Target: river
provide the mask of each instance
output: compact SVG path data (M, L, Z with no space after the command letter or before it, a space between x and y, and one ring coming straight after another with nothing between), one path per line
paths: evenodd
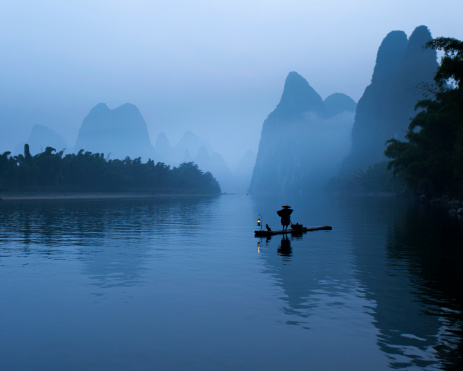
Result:
M0 370L312 370L463 369L463 221L445 210L394 197L315 195L302 196L254 197L243 195L160 197L135 199L0 201ZM331 225L333 230L310 232L299 236L263 238L253 237L258 216L273 229L281 229L276 211L288 203L294 210L291 220L309 226Z

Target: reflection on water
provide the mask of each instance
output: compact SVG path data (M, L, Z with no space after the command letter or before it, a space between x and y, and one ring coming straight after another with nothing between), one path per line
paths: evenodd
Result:
M357 276L365 292L365 297L375 303L373 311L374 322L379 331L378 344L388 357L392 368L406 368L414 366L422 368L435 367L439 362L442 366L461 365L461 353L455 351L461 347L462 313L462 292L454 289L456 285L461 287L462 273L458 266L462 261L461 248L463 239L460 222L449 217L445 211L399 200L383 200L364 200L348 207L354 211L353 236L353 252L356 260ZM374 218L371 212L367 214L371 218L365 218L361 213L367 209L374 212ZM450 329L443 323L452 322ZM459 335L451 334L456 328ZM452 257L457 258L452 263Z
M351 336L350 331L354 328L342 324L344 315L339 316L342 310L351 311L357 304L352 296L355 292L355 283L350 271L351 259L343 248L339 249L333 242L337 237L337 233L332 234L331 231L308 232L301 235L285 235L280 238L267 239L262 241L261 254L265 260L267 273L275 277L275 283L281 287L284 293L280 298L284 303L283 311L286 316L284 323L297 326L315 332L322 331L326 333L338 332L337 336L347 329L345 336Z
M156 363L158 369L353 369L461 369L463 349L463 249L463 222L438 210L395 198L353 197L316 197L280 199L222 196L115 200L6 202L0 203L0 302L0 368L5 369L145 369ZM263 224L279 225L277 210L287 202L294 207L293 220L308 226L332 225L334 230L254 239L255 215L263 215Z
M281 242L280 246L277 251L281 256L290 257L291 255L291 245L290 240L287 235L283 235L282 239L281 237Z
M87 200L21 201L9 202L6 207L1 209L1 218L4 222L0 227L0 251L3 258L33 254L57 260L73 256L84 264L83 273L93 280L94 284L101 287L131 286L140 284L142 279L140 275L144 265L153 252L153 240L155 250L162 252L167 244L169 235L178 231L179 226L187 233L197 234L198 220L209 220L215 198L167 198L118 200L114 201L102 200ZM21 247L19 251L13 242L17 242Z
M335 204L324 205L336 221L332 232L325 232L323 246L319 245L320 239L318 234L306 234L298 240L284 239L277 246L270 241L265 241L266 250L261 249L270 273L277 277L276 282L284 290L285 312L293 317L288 323L297 324L310 329L316 321L309 318L317 316L323 306L329 312L332 306L344 311L355 310L354 296L364 301L362 311L371 317L371 322L377 330L376 341L380 349L388 357L388 366L395 369L415 367L424 369L448 367L454 369L462 368L463 308L462 284L463 238L461 221L451 217L444 211L423 206L405 200L382 198L338 198ZM307 210L314 210L315 206L308 202L304 205ZM307 212L303 217L308 219L312 216ZM349 245L339 245L340 240Z
M395 304L403 307L402 311L405 315L400 324L400 332L399 336L386 328L381 331L390 346L404 344L402 337L409 336L409 342L424 353L432 351L444 366L455 369L463 369L462 354L462 336L463 332L462 311L462 289L463 279L461 267L463 254L462 249L463 234L461 221L449 216L445 210L431 209L420 205L412 204L403 213L401 223L387 233L387 264L389 271L400 277L401 284L407 284L407 290L402 290L405 296L399 297ZM416 304L404 306L407 295ZM384 310L388 310L388 304L382 299ZM427 365L418 361L418 366ZM389 318L389 322L394 320Z

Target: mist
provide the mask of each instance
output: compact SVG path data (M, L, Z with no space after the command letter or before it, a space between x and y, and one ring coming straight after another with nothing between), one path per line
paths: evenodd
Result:
M317 119L313 117L307 120L308 124L304 122L299 123L295 131L299 132L305 143L306 149L304 165L308 168L306 175L308 179L308 187L314 188L323 186L329 179L339 174L343 161L350 152L352 144L351 135L355 114L354 112L344 112L334 117L322 119Z
M145 120L151 144L163 132L175 146L189 130L211 145L233 172L248 151L257 153L263 122L278 102L283 80L289 71L295 70L307 77L316 91L324 98L337 90L358 101L371 79L377 48L385 34L395 28L410 33L417 24L427 24L434 34L463 38L459 16L463 11L463 3L455 1L446 2L449 7L436 7L432 1L422 1L419 5L393 1L372 7L371 3L358 0L348 6L343 2L334 0L318 4L293 0L285 3L256 1L252 2L217 3L208 1L190 2L153 3L140 0L127 3L104 0L97 2L66 3L22 1L3 4L0 16L0 39L4 57L0 62L2 81L0 92L0 152L15 150L28 140L35 125L42 125L60 136L72 151L84 119L96 104L105 102L111 110L128 103L135 105Z

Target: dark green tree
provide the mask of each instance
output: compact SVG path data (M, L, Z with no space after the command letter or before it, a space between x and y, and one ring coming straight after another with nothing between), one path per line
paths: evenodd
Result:
M63 151L57 153L53 147L47 147L45 151L34 156L30 154L29 147L26 143L23 154L12 157L8 151L0 155L0 191L37 191L116 192L182 193L220 194L220 187L218 183L210 173L203 173L195 163L184 163L172 169L163 163L155 163L150 159L144 164L140 157L132 160L129 156L122 160L106 160L103 153L92 153L88 151L81 150L76 154L68 154L63 157Z
M400 176L415 193L423 193L431 197L445 193L461 194L463 190L463 88L461 84L463 76L463 42L452 38L436 38L427 43L427 46L444 52L440 65L435 76L435 88L430 91L434 94L433 98L420 101L415 108L419 111L411 122L406 137L406 141L391 139L386 142L387 146L385 153L391 160L388 165L388 169L393 169L394 174Z

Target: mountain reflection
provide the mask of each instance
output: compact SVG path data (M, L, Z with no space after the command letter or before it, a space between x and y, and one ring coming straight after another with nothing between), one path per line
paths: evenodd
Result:
M351 211L353 234L353 252L356 260L357 276L364 290L366 298L377 304L371 309L375 326L379 329L378 342L380 349L389 357L391 368L428 367L439 362L445 366L461 368L462 311L462 296L461 291L462 275L452 258L461 248L462 235L461 230L449 217L447 213L434 208L430 209L416 204L394 199L376 200L361 200L347 208Z
M180 233L199 234L198 224L210 220L210 210L215 198L207 197L161 197L140 199L82 200L24 201L3 203L0 209L0 217L4 221L0 228L0 255L6 257L18 255L39 255L44 258L65 260L78 259L82 264L82 272L91 279L91 283L102 289L125 286L133 286L142 283L144 267L150 259L160 259L159 252L164 249L170 233ZM16 241L15 247L11 245L10 241ZM18 251L17 245L22 246L22 251Z
M463 369L463 344L462 340L463 330L463 294L461 290L463 282L463 277L461 269L461 249L463 238L462 225L456 218L452 218L446 211L413 204L407 210L401 224L395 226L388 234L388 265L396 272L398 263L402 266L400 270L407 274L414 301L419 303L419 308L415 308L422 321L412 328L407 323L403 330L416 330L416 335L421 341L421 350L430 346L443 366L455 369ZM401 341L393 336L396 341Z
M300 209L310 210L300 216L303 221L313 219L313 210L318 210L317 217L332 221L333 231L308 233L298 238L291 236L287 239L273 239L261 242L260 253L264 261L267 273L274 277L274 284L282 289L284 294L280 299L285 303L283 310L288 317L287 324L297 325L307 329L317 325L317 321L323 320L331 308L338 307L338 312L334 312L332 320L337 320L340 312L349 311L362 318L362 326L366 332L370 323L375 329L377 346L388 359L388 366L393 369L430 368L463 369L463 294L462 251L463 233L461 220L450 216L446 211L417 204L413 201L386 197L334 197L329 201L299 201ZM261 211L269 201L262 201L256 208L256 213Z

